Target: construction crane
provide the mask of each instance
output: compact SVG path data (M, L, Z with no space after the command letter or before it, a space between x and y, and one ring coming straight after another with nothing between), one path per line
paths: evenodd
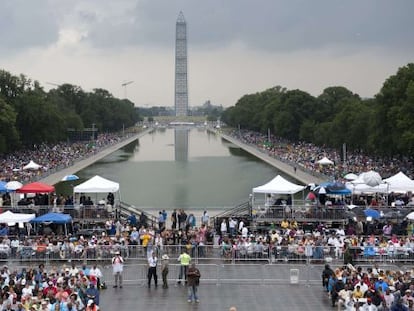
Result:
M135 81L127 81L129 82L125 82L120 85L123 87L124 87L124 96L126 100L127 98L127 87L128 85L133 83Z

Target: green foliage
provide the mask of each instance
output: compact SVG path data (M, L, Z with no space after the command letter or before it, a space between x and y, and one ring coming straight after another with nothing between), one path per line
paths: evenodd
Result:
M342 144L346 142L348 150L361 150L379 155L411 155L414 151L414 64L409 64L399 69L397 73L386 80L379 93L372 99L361 99L360 96L341 86L328 87L316 98L307 93L300 90L287 90L279 86L254 94L243 95L234 106L225 110L222 115L222 120L230 126L266 133L269 128L275 136L295 141L304 141L336 148L341 148Z
M4 70L0 70L0 153L12 152L18 148L44 142L57 142L67 139L68 129L80 130L93 124L102 132L111 132L135 125L140 118L137 110L132 102L115 98L105 89L96 89L92 92L84 92L80 87L69 84L64 84L46 93L37 81L32 81L23 75L15 76Z

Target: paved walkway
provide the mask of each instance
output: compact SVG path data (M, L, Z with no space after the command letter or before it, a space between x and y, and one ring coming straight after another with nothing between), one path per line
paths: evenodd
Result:
M294 172L294 168L291 165L271 157L257 149L234 138L225 134L217 132L217 135L219 135L226 140L238 146L253 155L267 163L275 167L284 173L288 175L306 185L313 183L319 184L324 182L327 180L321 179L302 170L298 166L296 172Z
M227 284L223 285L203 284L201 280L199 291L200 303L196 304L187 302L187 289L183 286L170 286L167 290L161 287L148 289L146 285L125 285L122 289L118 288L115 289L110 286L106 290L102 291L100 300L102 310L135 310L158 311L166 310L171 311L192 310L207 311L228 311L229 307L233 305L237 306L238 311L242 311L259 310L264 311L285 310L294 311L317 310L332 310L326 295L321 286L291 285L257 285Z
M147 130L134 135L125 139L118 143L106 148L91 156L83 160L77 162L73 165L59 171L39 180L41 182L48 184L53 185L57 183L66 175L74 174L79 171L87 167L103 158L125 146L145 135L153 129L147 129Z
M323 265L309 266L297 264L275 265L257 265L251 264L221 265L217 262L221 272L218 281L214 266L202 264L197 265L201 272L201 284L199 290L200 304L187 303L187 288L183 286L176 286L176 280L179 270L173 259L171 259L169 277L169 288L163 290L160 272L158 268L159 285L156 289L153 285L149 290L146 281L147 268L143 261L141 264L128 263L124 271L124 288L112 288L113 282L112 269L109 265L102 269L108 288L101 292L101 306L103 310L144 310L148 311L175 310L223 310L227 311L231 305L236 305L239 311L256 310L270 311L277 310L302 311L307 310L331 310L326 292L323 291L320 280ZM300 270L300 284L290 284L290 271L293 267ZM265 281L259 280L265 277Z

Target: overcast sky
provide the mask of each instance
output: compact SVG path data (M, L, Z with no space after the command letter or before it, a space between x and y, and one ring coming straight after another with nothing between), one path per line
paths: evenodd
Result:
M34 1L16 0L0 0L0 68L15 74L22 73L39 82L48 90L55 84L69 83L81 86L86 92L96 88L108 89L115 97L125 98L125 89L120 84L133 81L126 89L128 98L138 106L174 106L174 63L175 23L180 10L187 20L189 97L189 106L198 106L208 100L217 105L233 106L243 94L257 92L278 85L291 89L300 89L317 96L328 86L342 85L364 97L371 97L379 91L384 81L400 67L412 62L414 57L414 0L210 0L206 1L186 0L38 0Z

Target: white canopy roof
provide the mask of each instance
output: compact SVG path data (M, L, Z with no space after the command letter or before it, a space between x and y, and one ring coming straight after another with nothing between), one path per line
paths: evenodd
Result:
M106 179L97 175L90 179L85 182L74 187L74 193L102 193L117 192L119 189L119 183L114 182Z
M323 159L317 161L318 164L323 165L330 165L334 164L334 162L330 160L326 157L321 158Z
M390 192L405 193L410 191L414 192L414 181L412 180L403 173L400 172L395 175L386 179L382 180L380 184L376 186L370 186L365 183L364 178L364 173L360 174L358 179L350 182L346 182L346 187L351 190L354 194L367 193L392 193Z
M18 213L14 213L10 211L3 212L5 213L0 214L0 223L25 223L30 221L36 217L36 215L34 214L28 214Z
M359 194L363 193L367 194L376 193L387 193L388 191L388 185L384 183L382 183L376 186L372 187L362 182L352 181L353 182L348 182L345 184L348 189L352 191L353 194Z
M288 181L278 174L276 177L269 182L261 186L260 186L253 188L253 193L279 194L293 194L303 190L305 186L298 185Z
M403 193L410 192L408 191L414 192L414 181L407 176L402 172L400 172L395 175L386 179L382 180L387 184L388 184L389 190L387 191L392 192L396 192Z
M41 168L42 166L38 164L31 160L30 161L30 162L22 168L25 170L37 170Z

